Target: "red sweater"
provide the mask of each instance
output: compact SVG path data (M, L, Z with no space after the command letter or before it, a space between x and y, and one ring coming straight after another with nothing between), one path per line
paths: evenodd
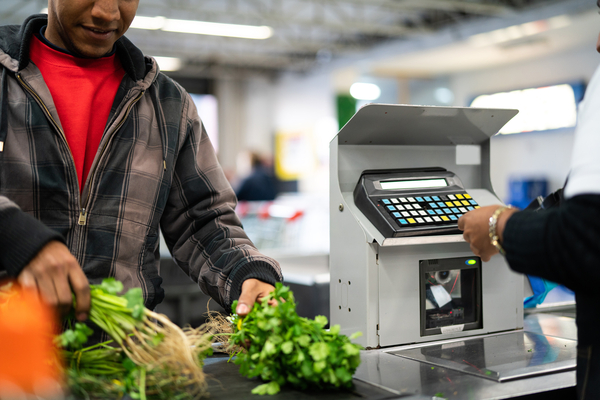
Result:
M52 48L33 36L30 47L30 59L40 70L53 98L60 121L73 157L79 181L79 187L81 193L97 152L110 112L117 90L125 72L115 54L109 56L96 59L79 58Z

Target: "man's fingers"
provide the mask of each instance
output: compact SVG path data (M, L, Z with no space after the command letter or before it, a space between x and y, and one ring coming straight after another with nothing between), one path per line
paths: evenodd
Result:
M238 300L238 304L235 312L242 317L248 314L256 301L262 298L274 290L274 286L256 279L251 278L246 280L243 282L240 296Z
M80 321L87 319L90 307L90 292L89 283L85 275L78 265L71 269L69 276L69 280L72 290L75 295L76 302L75 312L76 318Z
M23 271L18 277L17 281L18 281L20 285L24 288L35 290L36 293L38 290L36 281L34 276L28 271Z

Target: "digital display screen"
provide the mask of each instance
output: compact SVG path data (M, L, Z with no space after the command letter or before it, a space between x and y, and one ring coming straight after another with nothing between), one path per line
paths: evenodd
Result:
M444 187L448 186L448 185L445 179L439 178L441 179L408 180L396 181L380 181L381 188L385 190L410 189L421 188L435 188Z

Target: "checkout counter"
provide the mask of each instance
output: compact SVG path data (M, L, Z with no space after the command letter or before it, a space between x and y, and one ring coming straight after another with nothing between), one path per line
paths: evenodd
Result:
M523 305L525 278L511 271L502 256L496 254L488 263L473 255L457 227L458 217L474 208L501 203L494 193L490 179L490 138L518 112L513 110L371 104L361 108L330 143L330 323L341 325L344 334L361 331L364 335L356 341L366 347L354 378L400 395L422 395L456 399L544 398L568 398L565 391L575 393L576 338L574 319L530 314L524 321Z

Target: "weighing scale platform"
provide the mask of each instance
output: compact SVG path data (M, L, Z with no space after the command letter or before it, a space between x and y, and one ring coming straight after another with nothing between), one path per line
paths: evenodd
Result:
M449 399L492 399L525 398L532 395L575 387L576 329L574 319L549 315L534 314L526 316L524 330L449 341L441 341L428 344L410 345L366 351L362 354L362 362L355 375L355 379L389 390L399 395L411 395L439 396Z

